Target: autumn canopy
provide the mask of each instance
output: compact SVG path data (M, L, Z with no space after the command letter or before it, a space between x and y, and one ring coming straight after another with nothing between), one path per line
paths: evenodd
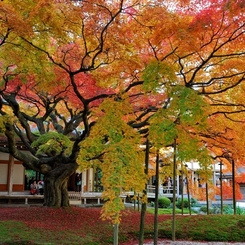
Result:
M172 145L177 140L179 161L199 160L205 169L214 160L224 161L229 168L230 162L224 153L229 153L237 167L244 165L245 122L244 124L245 56L244 46L245 38L245 4L243 0L231 1L183 1L117 0L113 1L101 0L73 1L42 0L30 1L5 0L0 2L0 98L1 114L0 123L1 135L7 138L8 147L0 147L0 151L9 152L17 159L23 162L24 166L44 174L45 178L45 206L69 206L67 180L76 169L99 168L103 171L103 184L106 188L104 195L113 211L107 206L104 210L114 216L121 207L122 203L118 203L117 197L122 189L129 190L142 191L147 179L144 173L144 153L140 145L144 145L147 137L155 149ZM28 152L19 151L15 146L17 140L21 140Z

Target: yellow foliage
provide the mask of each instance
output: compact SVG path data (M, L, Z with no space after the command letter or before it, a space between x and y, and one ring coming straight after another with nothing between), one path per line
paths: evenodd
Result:
M104 190L102 195L106 202L103 208L103 212L102 217L111 219L113 223L120 223L120 212L124 206L120 197L121 194L126 191L132 191L141 192L144 188L147 179L144 173L144 154L140 148L140 137L138 133L124 121L124 118L128 116L132 112L131 105L125 100L116 101L111 99L107 99L101 104L100 109L103 114L92 128L89 138L81 143L81 150L79 154L78 161L82 170L83 170L95 164L102 170L102 178L101 180ZM97 161L91 160L97 158Z
M198 200L203 201L207 200L206 199L206 182L204 180L200 180L200 184L203 186L201 187L200 188L197 181L193 182L189 181L189 190L191 195ZM217 196L215 183L213 184L209 182L208 182L208 196L209 200L215 200L215 196L216 194Z

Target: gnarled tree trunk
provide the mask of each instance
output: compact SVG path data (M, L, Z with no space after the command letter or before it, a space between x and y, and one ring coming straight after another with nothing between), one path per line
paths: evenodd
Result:
M44 206L53 207L70 207L67 185L69 178L74 172L77 168L79 166L75 163L70 163L68 164L64 164L60 165L54 169L45 174L44 179Z
M23 163L24 166L35 171L39 172L44 175L44 205L51 207L69 207L69 200L67 187L67 183L70 176L75 172L78 167L74 157L72 157L73 160L61 154L53 157L45 157L41 156L39 157L34 155L27 152L18 150L16 146L15 133L14 128L12 123L6 122L6 129L5 133L8 139L8 149L10 154ZM32 152L35 153L35 151Z

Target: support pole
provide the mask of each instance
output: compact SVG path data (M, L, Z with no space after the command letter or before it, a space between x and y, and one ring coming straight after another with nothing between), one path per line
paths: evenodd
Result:
M221 205L221 216L223 213L223 195L222 180L222 167L223 163L221 161L219 165L220 165L220 191Z
M140 227L139 241L139 245L143 245L144 241L144 235L145 219L147 207L147 203L143 202L142 205L141 210ZM148 174L149 156L149 151L150 147L148 139L146 141L145 159L145 171L146 177ZM145 183L145 189L143 191L143 201L145 196L147 199L147 183ZM135 205L134 206L135 208Z
M155 203L154 220L154 245L157 245L158 243L158 202L159 186L159 151L157 151L156 160L156 177L155 194Z
M172 241L175 241L176 231L176 224L175 219L176 219L175 215L176 209L176 138L174 141L174 151L173 168L173 205L172 222Z
M189 181L188 176L186 180L187 180L187 189L188 199L188 203L189 213L191 216L191 207L190 196L189 185Z
M235 177L235 168L234 159L231 160L232 166L232 176L233 192L233 205L234 215L236 215L236 188L235 184L236 186Z
M114 230L113 228L114 232L113 233L114 237L113 235L114 239L113 245L118 245L118 227L119 225L118 224L114 224Z
M207 215L209 215L209 207L210 209L209 204L209 200L208 193L209 195L208 190L208 182L206 182L206 199L207 211Z

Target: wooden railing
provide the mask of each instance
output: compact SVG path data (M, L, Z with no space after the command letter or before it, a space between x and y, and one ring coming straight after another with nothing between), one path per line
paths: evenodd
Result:
M173 186L160 186L159 189L159 194L161 195L173 193ZM147 193L155 193L155 186L153 185L148 185L147 188ZM176 191L177 193L177 190Z
M0 192L0 199L3 199L4 203L6 199L6 203L12 203L12 201L16 203L27 204L29 200L40 200L41 203L45 197L42 195L31 195L29 191L24 191L22 192L14 192L10 193L6 192Z
M101 202L101 192L68 192L69 194L69 199L72 200L78 200L82 202L80 203L86 203L88 199L92 200L97 200L97 203L100 204ZM161 196L172 197L173 193L173 187L171 186L160 186L159 191L159 196ZM148 185L147 188L147 197L151 199L154 199L155 197L155 186L153 185ZM131 196L130 197L134 196L135 193L132 191L128 191L130 192L124 192L121 196L124 200L125 201L127 196Z

